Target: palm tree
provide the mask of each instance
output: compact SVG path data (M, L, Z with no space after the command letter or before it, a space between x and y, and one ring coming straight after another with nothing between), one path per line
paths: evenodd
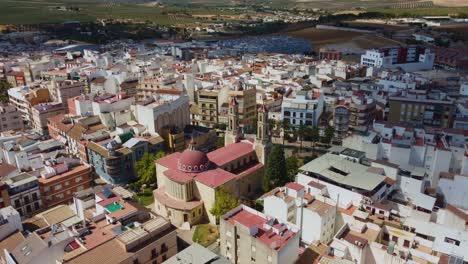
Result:
M303 151L302 150L304 137L306 133L306 129L307 129L305 125L301 124L298 128L297 132L298 138L300 141L300 148L299 152Z
M313 145L315 151L315 149L316 141L317 143L320 139L320 131L318 127L313 127L311 133L311 140L314 144Z
M290 127L290 125L289 120L285 119L283 119L281 125L282 125L283 133L283 145L284 147L285 140L285 136L288 131L289 131Z
M325 129L324 133L326 142L328 143L326 144L330 144L331 141L334 135L335 129L334 131L334 127L330 126L329 126Z

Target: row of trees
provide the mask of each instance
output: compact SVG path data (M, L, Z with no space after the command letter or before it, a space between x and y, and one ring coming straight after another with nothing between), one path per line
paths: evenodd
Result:
M283 139L283 144L284 146L285 140L292 141L300 140L300 149L302 150L303 141L310 141L314 143L321 141L326 144L330 144L335 132L333 126L327 126L324 130L324 135L322 138L320 134L320 130L318 127L306 126L307 125L292 126L288 120L283 120L278 124L275 120L269 119L268 123L270 131L270 135L274 133L274 127L277 133L280 127L284 132Z

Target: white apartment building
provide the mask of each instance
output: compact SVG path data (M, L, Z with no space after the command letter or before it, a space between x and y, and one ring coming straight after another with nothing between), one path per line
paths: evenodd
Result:
M301 230L301 238L302 242L308 244L312 243L316 244L320 243L327 244L333 239L336 223L335 219L337 211L335 202L321 195L311 195L308 190L302 185L292 182L283 187L277 188L264 195L264 213L267 215L273 215L280 221L295 223Z
M261 213L244 205L240 205L222 216L220 220L220 235L221 245L220 247L221 255L225 256L231 263L282 264L294 264L298 256L301 231L297 226L287 222L283 222L279 220Z
M189 97L181 93L173 94L164 94L162 92L155 96L154 100L144 103L138 104L136 107L136 114L138 122L142 125L146 127L150 134L161 134L163 128L167 126L176 126L182 130L186 127L185 126L190 124L190 118Z
M338 203L338 206L345 209L353 206L359 206L362 204L370 204L381 201L394 189L394 182L388 180L383 169L367 166L359 163L364 153L348 149L338 155L330 153L325 154L304 165L299 168L299 172L296 177L296 182L309 188L309 193L317 193L323 191L323 187L316 186L326 186L326 192L322 195L326 195Z
M310 126L314 126L314 127L318 125L318 121L323 111L324 107L324 96L320 90L315 89L311 91L301 91L297 92L294 96L283 98L282 107L281 106L282 115L284 120L289 122L292 126L298 126L303 125Z
M406 71L412 71L431 70L433 67L435 58L435 54L426 48L417 46L409 46L407 47L395 47L367 50L366 53L361 56L361 64L371 67L391 69L401 68Z
M0 209L0 241L4 239L13 233L17 231L23 231L23 228L20 215L12 206L8 206Z

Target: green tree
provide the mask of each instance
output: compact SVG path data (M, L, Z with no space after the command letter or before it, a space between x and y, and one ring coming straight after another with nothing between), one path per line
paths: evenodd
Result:
M138 160L135 165L137 173L138 182L141 184L151 184L156 182L156 177L155 160L163 157L167 154L161 151L155 154L145 153L144 154L139 162Z
M315 143L319 141L320 139L320 131L318 127L314 127L313 129L312 127L311 134L311 140L314 144L315 147Z
M298 159L294 156L289 156L291 157L286 158L286 165L289 181L294 181L299 169L298 163Z
M2 103L6 103L10 100L9 99L7 92L11 87L11 86L8 82L2 81L0 81L0 102Z
M274 145L272 149L268 158L265 174L263 178L262 186L264 191L269 191L275 187L282 186L288 182L289 182L289 176L288 178L286 163L283 146L279 145Z
M330 126L328 126L325 130L324 132L325 140L327 144L331 144L330 143L334 135L335 129L334 131L334 127Z
M222 186L216 190L215 199L215 201L213 206L209 212L215 216L217 221L218 221L220 217L236 207L239 203L238 200L233 197L229 191L228 189L223 186Z

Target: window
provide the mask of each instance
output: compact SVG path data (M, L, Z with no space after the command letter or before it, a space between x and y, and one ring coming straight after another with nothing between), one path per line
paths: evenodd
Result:
M168 251L167 245L164 243L161 245L161 253L164 253Z
M460 241L447 237L445 237L444 242L458 246L460 245Z
M78 183L78 182L82 181L82 177L81 176L76 178L75 177L75 182Z
M167 260L167 256L165 254L164 256L163 254L162 259L163 262Z
M70 185L69 184L69 181L67 181L63 184L66 186Z
M152 249L151 252L151 258L153 259L157 257L158 257L157 250L156 249Z
M139 264L139 262L138 258L137 258L133 260L133 264Z
M54 186L55 191L56 190L60 190L62 187L62 185L60 184L58 184Z
M37 193L33 193L32 196L33 201L34 200L38 200L38 198Z

